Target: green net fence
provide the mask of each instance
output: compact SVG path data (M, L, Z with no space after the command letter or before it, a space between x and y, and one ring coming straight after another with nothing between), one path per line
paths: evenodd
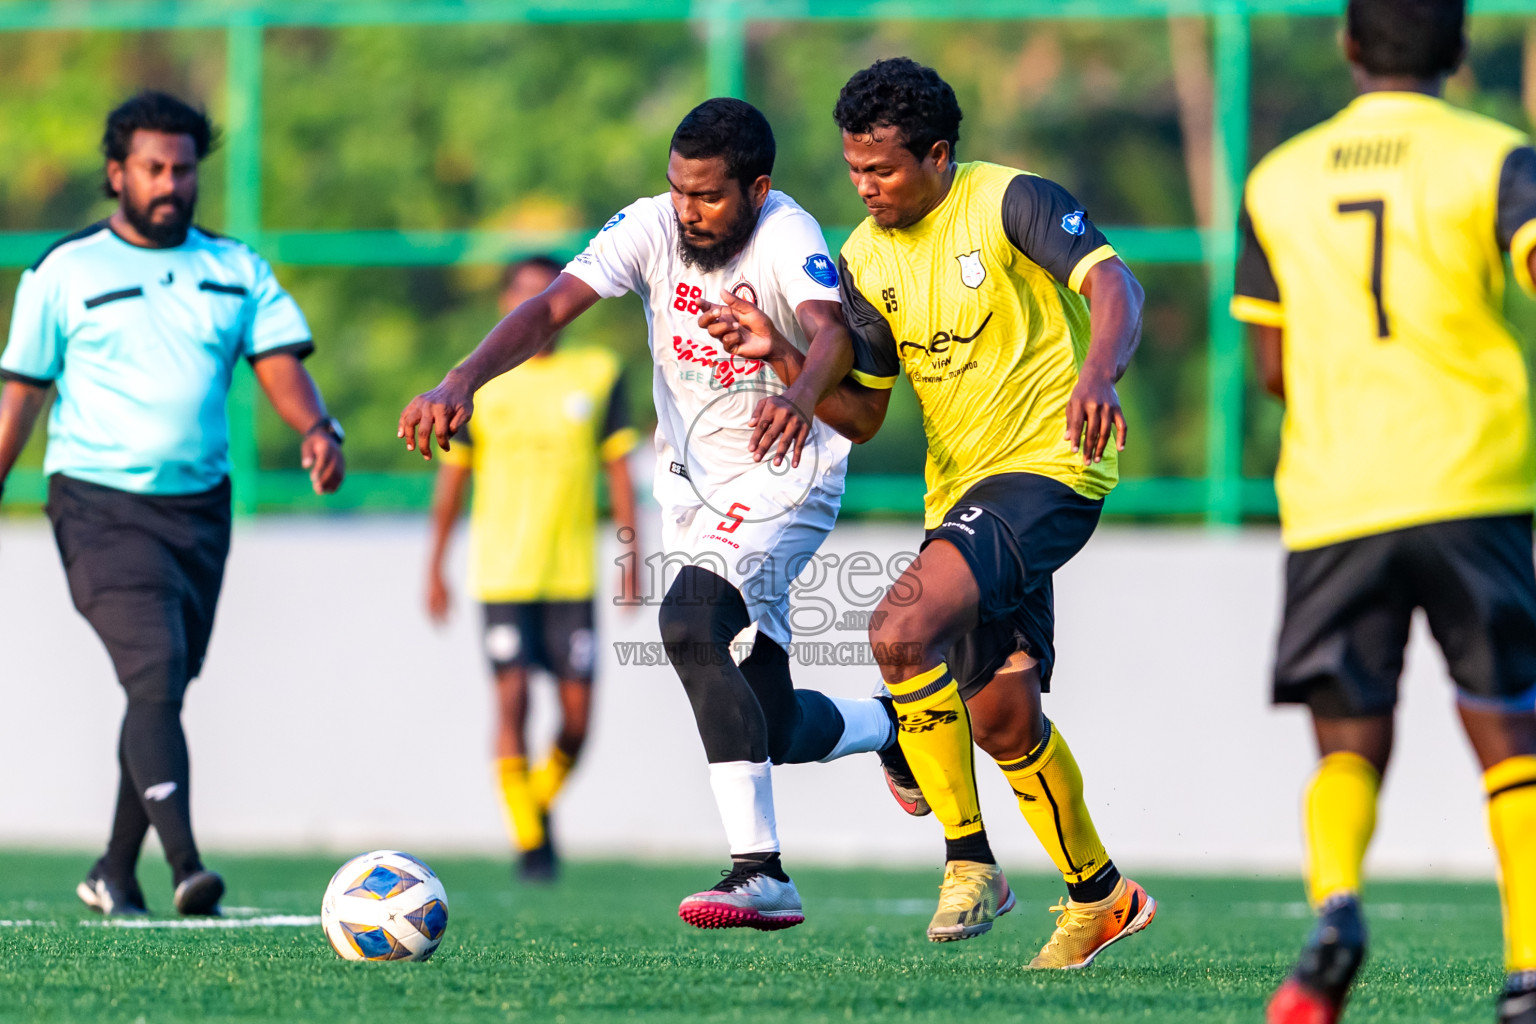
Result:
M1342 3L1301 0L913 0L882 2L742 0L267 0L263 2L0 2L0 141L14 159L0 174L0 314L7 313L17 274L60 235L102 215L95 144L104 110L139 86L165 87L206 101L224 130L224 144L205 166L200 218L262 251L310 316L320 350L310 366L349 433L350 479L337 497L316 500L296 465L296 444L256 395L250 372L239 372L230 403L236 502L239 510L410 509L427 503L432 474L398 448L393 429L398 408L477 342L495 316L492 293L500 264L533 251L572 255L615 208L660 190L666 140L680 115L705 95L741 95L766 110L780 141L778 184L817 215L835 249L863 212L847 182L829 109L845 76L877 57L905 53L938 67L955 85L966 113L960 155L1020 165L1056 178L1077 192L1148 288L1145 340L1122 393L1134 431L1110 514L1227 524L1274 515L1273 469L1279 413L1250 383L1242 328L1228 317L1241 183L1253 156L1342 106L1351 90L1335 39ZM1454 99L1525 125L1529 0L1475 2L1473 61L1452 85ZM920 511L923 432L910 392L899 392L883 435L854 452L844 510L857 515ZM637 301L603 303L571 332L570 344L609 344L626 357L635 408L648 409L649 363ZM35 438L7 489L7 502L41 501L40 438ZM1536 321L1517 300L1511 316Z

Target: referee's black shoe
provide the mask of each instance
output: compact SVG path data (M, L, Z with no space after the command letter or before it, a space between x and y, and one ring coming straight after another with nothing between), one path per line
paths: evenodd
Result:
M79 899L92 909L108 917L145 916L148 912L142 892L135 879L122 883L108 878L94 867L86 878L77 885L76 893Z
M1505 987L1499 998L1497 1006L1498 1016L1498 1024L1536 1024L1536 971L1514 972L1507 977Z
M225 891L225 885L219 874L201 868L185 878L176 886L173 900L176 910L184 916L221 916L219 902Z

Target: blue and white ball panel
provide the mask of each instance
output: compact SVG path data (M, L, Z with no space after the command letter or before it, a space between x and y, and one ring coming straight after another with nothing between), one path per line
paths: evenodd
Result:
M401 960L425 960L432 955L446 932L449 908L441 880L423 861L404 853L385 850L361 855L345 863L328 884L322 906L322 926L332 947L342 959L378 961Z
M421 884L421 879L387 866L379 865L370 869L366 874L355 880L352 886L345 891L343 895L382 900L397 896L413 886Z

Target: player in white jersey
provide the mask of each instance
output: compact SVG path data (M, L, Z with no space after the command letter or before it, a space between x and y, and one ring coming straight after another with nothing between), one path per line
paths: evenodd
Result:
M644 303L654 364L653 390L658 416L655 496L663 511L663 545L668 566L680 566L659 608L662 638L693 707L733 863L720 884L683 900L678 915L698 927L784 928L804 920L798 893L780 863L771 785L771 764L830 760L859 751L898 751L889 702L840 699L793 687L789 672L789 585L831 530L839 508L849 443L804 413L832 391L854 363L842 314L835 266L816 221L785 194L771 190L774 137L760 111L737 99L711 99L687 114L673 135L668 166L669 193L639 200L615 215L546 291L511 312L437 388L414 399L401 415L399 436L428 459L433 436L443 449L471 416L474 390L535 354L560 330L600 299L636 291ZM806 357L806 372L786 389L767 364L723 352L698 321L702 308L727 293L741 294L791 328L790 340ZM732 641L755 625L757 630L746 658Z

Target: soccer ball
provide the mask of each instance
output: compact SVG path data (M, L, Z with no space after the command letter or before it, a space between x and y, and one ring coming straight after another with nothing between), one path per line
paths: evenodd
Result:
M448 909L444 886L432 870L423 862L403 852L380 850L354 857L338 870L327 887L322 904L322 924L328 941L339 956L348 960L427 960L439 945L447 927Z

